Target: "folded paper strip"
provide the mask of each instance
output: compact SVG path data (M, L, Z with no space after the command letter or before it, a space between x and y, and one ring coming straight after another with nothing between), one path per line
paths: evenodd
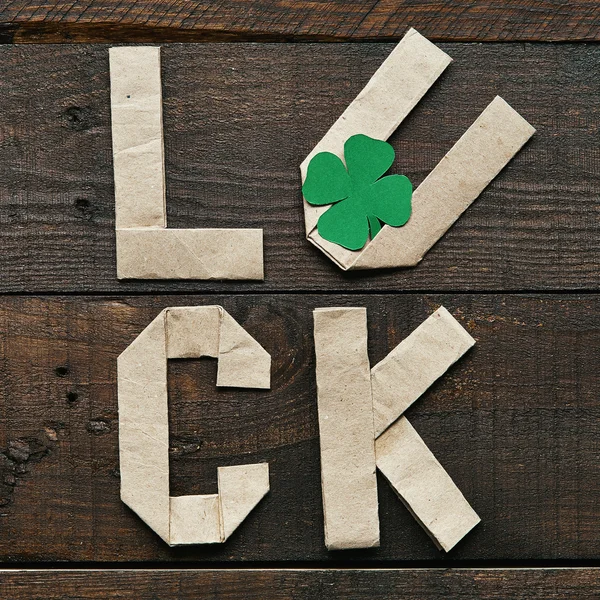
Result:
M445 308L441 307L371 370L367 350L366 310L362 308L335 308L314 310L317 390L321 447L321 472L326 546L331 550L379 546L378 508L375 469L379 468L400 498L440 549L448 551L481 521L451 478L402 414L437 379L476 343Z
M480 519L451 478L403 414L405 410L474 345L475 341L444 307L440 307L414 331L371 370L372 391L376 434L375 446L377 467L386 478L396 493L439 549L448 552L479 523Z
M474 345L475 341L444 307L440 307L395 348L381 361L371 369L371 380L373 399L375 438L381 434L439 378Z
M263 253L263 233L261 229L167 229L160 59L160 47L117 47L110 49L111 106L116 214L117 274L119 278L168 279L207 279L264 280Z
M216 543L224 542L269 490L269 469L266 463L251 464L218 468L218 494L171 497L169 491L169 440L167 374L167 359L213 357L218 359L217 385L268 389L270 385L271 356L220 306L166 308L160 313L118 358L119 447L121 479L121 499L133 510L169 545Z
M386 226L361 250L352 251L323 239L317 232L317 221L330 206L313 206L304 200L306 238L344 270L415 266L509 162L536 130L502 99L496 97L412 194L412 215L403 227ZM300 166L303 183L310 160L317 153L327 151L343 159L344 142L353 135L362 134L386 141L450 63L452 58L411 28L360 93Z
M345 309L318 309L314 311L314 335L315 339L322 492L324 513L325 543L330 550L379 546L379 526L372 401L369 361L367 350L367 317L365 308Z

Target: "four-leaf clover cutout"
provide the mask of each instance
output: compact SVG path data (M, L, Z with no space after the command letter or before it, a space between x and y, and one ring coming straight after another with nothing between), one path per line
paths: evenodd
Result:
M406 176L400 175L383 176L393 163L395 156L394 148L386 142L360 134L348 138L344 145L345 166L340 158L329 152L318 153L310 161L302 191L305 199L309 204L318 206L333 204L330 208L320 216L317 225L318 234L325 239L351 250L359 250L365 245L369 237L374 238L381 229L383 223L393 226L403 226L409 219L411 212L412 184Z

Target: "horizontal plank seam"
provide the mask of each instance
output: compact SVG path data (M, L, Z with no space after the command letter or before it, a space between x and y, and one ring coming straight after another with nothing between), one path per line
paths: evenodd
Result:
M101 291L17 291L0 292L0 297L34 297L38 298L69 297L141 297L164 296L212 296L291 295L321 296L328 295L360 296L373 295L458 295L481 296L487 295L534 296L570 296L574 297L600 294L600 289L534 289L512 290L493 289L477 290L434 289L394 290L378 289L359 289L351 290L345 289L299 290L226 290L181 290Z
M347 560L321 561L259 561L253 562L239 561L206 563L178 561L169 562L165 561L133 562L104 562L98 561L65 563L48 561L15 563L0 563L0 572L51 570L54 574L58 571L68 572L86 570L121 571L171 571L176 570L199 571L253 571L257 570L286 571L309 570L317 571L346 570L358 571L407 570L519 570L526 569L537 570L560 569L600 569L600 559L561 559L549 560L537 559L515 560L442 560L375 560L370 562Z
M0 22L0 33L3 29L7 34L0 36L0 44L46 45L109 44L118 43L128 36L126 44L147 43L155 44L184 42L191 43L289 43L378 43L387 44L397 42L403 34L370 36L333 36L318 34L288 34L264 32L240 32L228 30L200 29L181 30L177 29L130 26L110 22L83 26L42 24L34 27L30 23L8 22ZM527 37L495 39L487 39L474 36L459 36L429 35L428 39L435 43L510 44L564 44L597 43L600 37L591 35L550 39L541 39L537 37ZM66 34L89 30L89 39L70 39ZM31 39L19 39L16 35L24 31ZM65 42L56 42L56 34L65 36ZM106 36L99 34L103 27L107 28ZM147 37L150 33L152 37L152 41ZM131 32L137 32L137 38ZM51 38L44 42L44 37Z
M103 568L68 568L63 566L59 568L40 568L36 567L28 568L16 567L12 568L0 567L0 573L21 573L42 574L46 573L54 575L82 572L130 572L149 573L181 571L200 573L210 572L215 573L224 572L269 572L273 573L292 572L322 573L327 572L359 572L363 571L396 573L407 572L427 572L431 571L444 572L451 570L458 573L475 571L480 572L503 571L536 572L570 570L575 571L595 571L600 570L599 566L587 567L509 567L505 568L491 567L402 567L398 568L392 567L360 568L352 566L341 567L298 568L300 567L286 568L279 567L266 569L255 567L236 567L216 568L212 567L202 568L195 567L185 568L176 568L168 567L135 569L123 567L113 569Z

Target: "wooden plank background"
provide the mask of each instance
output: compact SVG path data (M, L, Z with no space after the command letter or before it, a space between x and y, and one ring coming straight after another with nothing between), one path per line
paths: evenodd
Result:
M521 598L525 600L562 600L573 597L579 600L597 599L600 591L600 575L597 570L574 569L476 570L326 570L248 570L242 571L190 570L165 570L121 571L88 572L72 570L55 572L41 571L0 573L0 592L14 600L31 600L33 596L45 600L94 600L112 598L139 600L206 598L220 598L224 600L313 600L317 598L350 598L358 600L409 598L413 600L431 600L441 598L492 600L504 600L508 598Z
M92 0L77 2L6 0L0 7L0 293L0 598L175 598L274 599L377 598L597 598L600 594L599 498L600 416L600 152L599 148L600 4L595 0L440 1L276 1ZM538 133L416 269L344 274L304 239L298 165L411 25L440 45L455 61L391 139L398 155L394 167L418 184L497 93L536 126ZM438 551L381 478L380 483L381 549L329 553L323 543L312 319L315 306L367 306L371 362L375 363L440 305L445 305L476 339L478 344L411 408L408 417L482 517L482 523L448 556ZM222 304L274 357L271 391L217 390L214 360L169 361L172 494L216 492L216 466L268 460L272 491L224 546L169 548L119 500L116 357L164 306ZM116 278L108 61L110 43L156 43L163 46L163 86L169 225L173 227L263 227L265 232L265 282L119 282Z
M6 43L16 42L141 41L145 42L225 40L318 40L323 41L346 40L356 41L398 39L411 25L435 41L600 41L600 8L596 0L509 0L501 4L492 0L434 0L420 3L407 0L317 0L312 2L251 0L216 1L204 0L146 0L131 2L120 0L102 0L67 3L50 0L34 2L27 0L4 0L0 17Z
M436 560L455 564L465 560L598 560L597 511L600 483L597 476L600 445L600 295L395 295L246 294L221 296L5 297L0 301L4 405L0 443L5 454L4 469L11 482L4 485L1 538L7 542L2 556L8 561L214 561L371 563ZM374 365L441 304L447 307L477 340L477 345L411 408L408 417L482 517L482 523L448 556L438 551L384 481L380 480L381 548L372 551L326 552L323 539L312 315L314 307L366 306L368 310L370 357ZM216 389L216 360L170 361L171 490L174 495L216 492L216 467L268 460L271 471L271 492L225 545L168 548L119 498L116 378L116 358L164 306L222 304L273 356L273 378L271 391Z
M600 278L600 149L598 145L600 54L598 45L482 45L442 44L455 61L391 140L398 154L394 168L419 183L498 93L536 126L539 132L415 269L345 274L304 238L299 165L392 49L390 44L201 44L166 46L163 51L164 115L168 196L168 220L171 227L260 227L265 231L265 282L238 282L116 281L115 271L114 197L107 46L0 46L0 78L4 92L0 98L0 222L6 225L0 229L0 291L117 292L336 290L352 291L391 290L529 290L598 289Z

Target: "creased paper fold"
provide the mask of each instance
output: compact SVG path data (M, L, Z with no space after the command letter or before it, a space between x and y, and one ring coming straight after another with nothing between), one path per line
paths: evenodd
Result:
M480 519L451 478L406 418L402 417L376 440L377 467L386 478L398 496L435 543L438 548L448 552L470 531L479 523Z
M475 341L444 307L440 307L382 360L371 369L371 378L374 412L375 436L377 437L391 424L464 354L474 345Z
M218 359L217 385L268 389L270 385L270 355L220 306L166 308L162 311L118 358L119 445L122 500L170 545L224 542L269 490L268 465L263 463L218 468L219 494L171 497L169 491L169 449L167 359L213 357Z

